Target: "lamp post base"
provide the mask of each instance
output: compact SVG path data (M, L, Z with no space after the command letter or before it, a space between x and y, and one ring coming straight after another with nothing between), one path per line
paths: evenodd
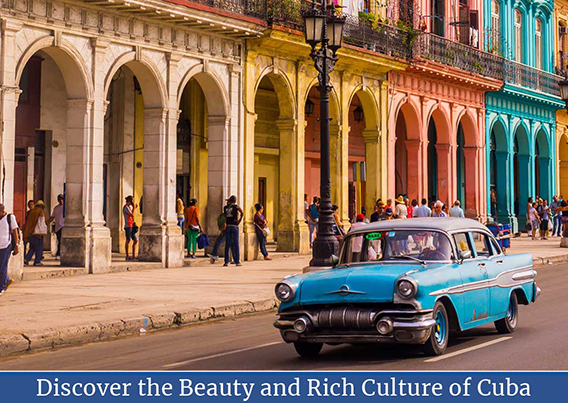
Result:
M318 235L315 240L313 244L313 257L310 262L310 266L322 267L323 266L334 266L339 256L339 243L337 239L334 235Z

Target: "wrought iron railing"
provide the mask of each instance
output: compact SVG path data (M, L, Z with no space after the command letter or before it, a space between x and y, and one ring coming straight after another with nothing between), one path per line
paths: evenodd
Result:
M446 65L451 66L472 73L500 80L504 79L503 64L503 58L457 42L429 33L422 33L419 38L415 47L416 56L422 59L431 60Z
M533 89L539 91L556 96L560 96L560 91L558 83L564 78L557 75L540 70L534 68L526 65L509 60L504 61L505 82L511 84Z
M267 14L266 0L190 0L191 2L200 4L221 10L261 19L265 19Z

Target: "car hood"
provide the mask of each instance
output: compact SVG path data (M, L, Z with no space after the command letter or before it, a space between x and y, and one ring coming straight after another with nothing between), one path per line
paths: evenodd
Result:
M301 284L300 299L300 304L359 303L371 303L392 302L395 283L398 278L405 273L414 270L421 269L421 265L394 264L368 264L345 266L313 273L305 277Z

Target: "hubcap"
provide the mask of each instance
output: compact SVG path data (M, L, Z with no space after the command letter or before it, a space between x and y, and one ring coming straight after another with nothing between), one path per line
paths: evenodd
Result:
M514 324L516 320L517 310L516 306L513 304L511 299L507 312L507 319L510 324Z
M443 345L446 337L446 320L442 312L438 311L436 315L435 337L438 345Z

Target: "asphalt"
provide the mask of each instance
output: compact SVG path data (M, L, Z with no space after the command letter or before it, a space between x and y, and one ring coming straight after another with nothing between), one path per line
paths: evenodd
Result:
M0 370L394 370L568 370L568 344L566 340L566 324L568 320L568 300L565 286L568 282L568 263L539 268L537 282L544 292L534 305L521 306L519 327L512 335L499 335L492 326L486 326L466 332L452 340L445 355L433 359L422 355L420 348L412 346L325 346L317 359L302 359L297 356L292 346L283 343L277 330L272 327L274 312L215 321L106 342L101 342L40 352L33 352L0 360Z

